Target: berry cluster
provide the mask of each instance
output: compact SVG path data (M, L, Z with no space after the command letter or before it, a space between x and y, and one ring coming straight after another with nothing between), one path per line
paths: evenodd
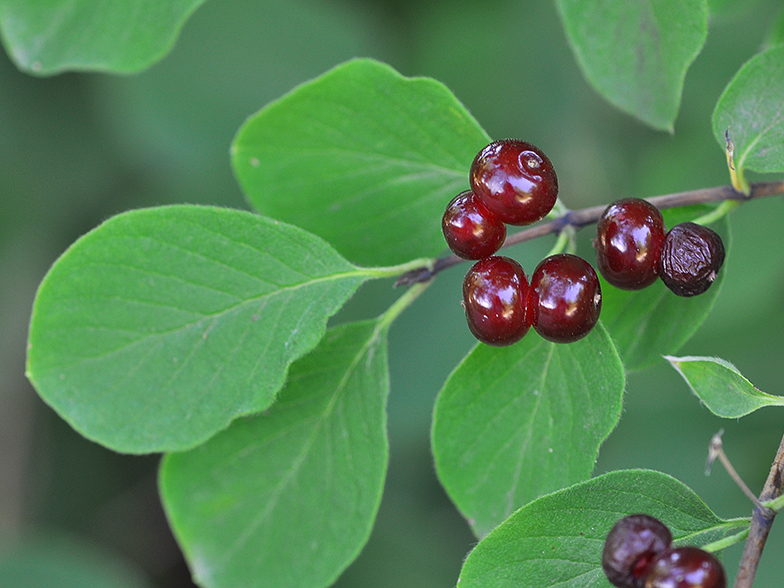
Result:
M711 229L691 222L680 223L666 233L662 215L655 206L642 199L626 198L609 205L597 223L597 238L594 243L599 271L609 283L621 289L636 290L650 286L659 276L671 291L680 296L693 296L705 292L715 280L724 260L725 252L721 237Z
M671 532L660 520L645 514L637 514L624 517L615 524L607 536L602 555L602 567L609 581L618 588L726 588L726 577L722 565L712 554L693 546L673 547Z
M589 263L575 255L561 254L548 257L537 266L529 281L522 267L514 259L494 255L506 240L506 224L521 226L539 221L552 210L558 195L557 175L549 159L536 147L524 141L508 139L490 143L477 154L470 168L469 180L471 189L456 196L448 205L442 220L443 233L450 248L459 257L478 261L468 270L463 283L463 303L469 328L477 339L489 345L506 346L518 341L532 328L545 339L558 343L573 342L587 335L598 321L601 305L601 291L597 275Z

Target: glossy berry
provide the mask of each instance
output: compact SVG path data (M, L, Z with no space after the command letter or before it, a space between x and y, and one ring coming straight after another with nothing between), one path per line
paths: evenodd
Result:
M479 261L470 268L465 277L463 284L463 303L469 328L478 340L489 345L504 346L517 342L527 333L531 325L530 287L522 267L512 259L500 256L494 256Z
M471 188L479 197L503 222L513 225L525 225L533 223L545 217L555 205L558 193L558 183L555 171L550 161L543 152L533 145L520 140L504 139L489 144L478 153L471 166L469 177Z
M726 588L726 575L720 562L711 554L699 548L690 546L670 549L660 553L649 564L643 588Z
M539 335L548 340L557 343L567 343L576 341L588 334L598 321L601 307L601 289L596 273L589 263L576 255L566 254L559 254L548 257L539 264L531 276L535 316L533 323L534 328Z
M645 288L654 282L659 274L659 260L665 233L662 215L655 206L642 199L621 199L612 204L604 211L597 224L597 238L594 244L597 252L597 265L600 272L609 283L621 289L634 290Z
M647 569L654 557L668 549L672 542L672 536L668 528L659 520L646 514L632 514L617 521L606 537L602 557L602 567L609 581L615 586L621 588L642 588Z
M506 225L492 213L478 198L472 191L465 191L456 196L448 205L442 219L442 229L449 248L460 258L476 260L490 257L500 249L506 238Z
M660 272L662 280L669 289L679 296L691 296L698 295L706 291L716 278L725 258L725 251L721 237L715 232L707 227L686 221L675 226L666 235L660 257Z

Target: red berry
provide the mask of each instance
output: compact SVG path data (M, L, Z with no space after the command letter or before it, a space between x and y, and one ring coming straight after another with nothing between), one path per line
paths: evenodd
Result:
M448 245L453 252L461 258L477 260L492 256L504 243L506 236L506 226L479 199L472 191L464 191L454 198L447 207L442 220L442 230Z
M634 290L645 288L654 282L659 274L659 260L665 233L662 215L655 206L642 199L621 199L610 205L604 212L597 224L598 237L594 244L597 251L597 264L600 272L609 283L621 289Z
M550 161L543 152L533 145L523 141L506 139L490 143L477 154L470 168L470 180L471 188L495 215L504 222L513 225L525 225L533 223L545 217L555 205L558 193L558 185L556 173Z
M609 581L618 588L641 588L645 579L647 568L655 556L669 548L672 541L672 536L668 528L659 520L646 514L632 514L617 521L606 537L602 555L602 567Z
M589 333L598 321L601 307L601 290L598 278L590 264L578 256L569 254L559 254L548 257L539 264L531 276L531 288L534 292L535 310L534 328L539 335L548 340L557 343L567 343L577 341Z
M665 550L654 557L647 568L644 588L726 588L726 575L720 562L710 553L696 547L688 546Z
M724 262L725 252L721 237L708 227L688 222L675 225L666 235L660 257L660 271L662 280L669 289L679 296L693 296L703 293L711 286Z
M530 287L522 267L512 259L500 256L494 256L479 261L470 268L465 277L463 284L463 303L469 328L478 340L489 345L498 346L510 345L520 340L528 331L531 325Z

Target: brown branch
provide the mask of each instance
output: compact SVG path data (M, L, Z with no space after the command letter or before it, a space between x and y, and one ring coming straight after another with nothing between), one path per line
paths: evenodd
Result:
M784 194L784 180L775 182L761 182L752 184L749 196L742 194L729 185L683 192L647 198L646 200L662 209L730 200L747 200L768 196ZM503 244L504 248L551 234L559 233L568 226L578 229L596 222L608 205L602 205L571 211L560 217L510 235ZM422 267L402 274L394 286L405 286L427 281L443 270L466 261L454 255L437 259L431 267Z
M776 513L765 507L755 507L748 535L733 588L751 588L754 580L761 555L772 525ZM774 460L768 477L759 498L759 502L765 502L781 496L784 489L784 439L783 437Z

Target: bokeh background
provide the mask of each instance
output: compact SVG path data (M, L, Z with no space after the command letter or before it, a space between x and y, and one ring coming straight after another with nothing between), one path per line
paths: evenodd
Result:
M0 584L21 588L24 569L35 568L48 586L191 587L190 576L165 522L155 487L159 456L120 456L80 438L40 400L24 376L27 325L36 287L53 261L77 238L109 216L131 208L181 202L248 208L230 171L228 145L244 119L291 88L354 56L370 56L387 62L406 75L428 75L446 83L493 137L521 137L542 147L558 169L562 198L570 209L599 204L628 196L644 197L729 183L723 152L711 134L710 115L720 92L742 63L759 50L781 6L780 0L714 0L707 44L687 75L682 107L673 135L652 131L609 106L584 81L569 50L553 2L440 0L209 0L188 20L172 53L139 75L64 74L50 79L24 76L0 53ZM389 406L391 457L388 480L376 527L364 552L339 580L339 587L454 586L463 559L475 541L435 478L428 439L433 400L447 375L473 344L459 306L463 266L448 270L392 327L390 346L392 388ZM635 466L662 470L688 483L721 517L748 516L751 506L718 465L709 478L703 474L709 439L722 427L727 453L753 490L761 488L784 429L782 409L770 408L736 421L720 421L703 407L663 359L657 366L629 376L623 420L601 450L596 473ZM779 197L744 205L732 215L733 236L722 293L707 323L679 354L715 355L731 361L761 390L782 395L784 335L784 251L781 227L784 205ZM366 284L335 320L374 317L399 295L388 282ZM784 570L784 522L775 526L758 577L758 586L778 586ZM531 269L553 243L543 240L519 246L511 253ZM742 548L738 545L724 552L732 576ZM590 229L580 233L582 252L590 259Z

